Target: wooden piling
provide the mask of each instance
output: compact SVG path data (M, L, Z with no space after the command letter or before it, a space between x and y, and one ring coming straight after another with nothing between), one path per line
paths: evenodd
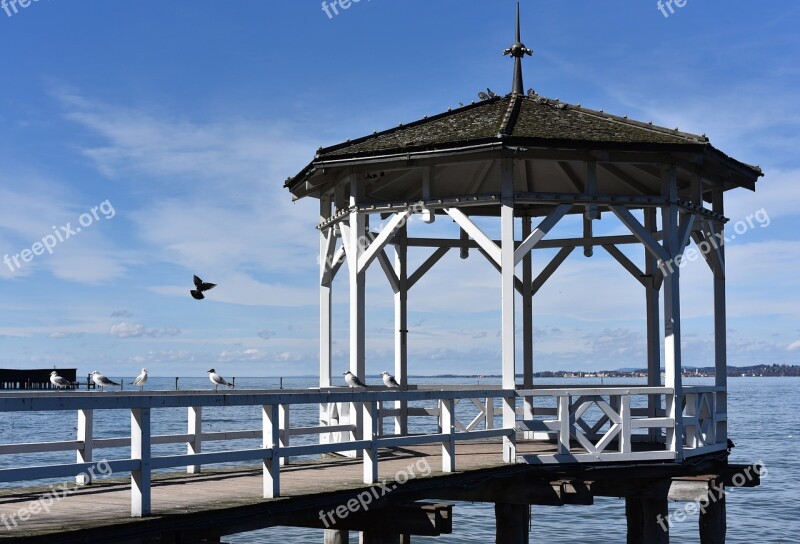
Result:
M727 528L725 494L712 497L709 495L707 506L701 503L699 519L699 526L700 540L701 544L725 544Z
M632 496L625 498L626 506L627 528L627 544L669 544L668 502L667 498L647 498Z
M349 544L349 532L345 531L329 529L324 529L324 544Z
M530 506L525 504L495 503L496 531L496 543L501 544L528 544L529 540Z

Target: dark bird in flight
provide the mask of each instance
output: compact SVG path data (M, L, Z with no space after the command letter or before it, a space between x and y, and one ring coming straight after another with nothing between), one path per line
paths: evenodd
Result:
M194 275L194 284L196 289L190 291L193 298L197 300L201 300L205 298L203 292L207 291L215 287L217 284L203 282L197 275Z

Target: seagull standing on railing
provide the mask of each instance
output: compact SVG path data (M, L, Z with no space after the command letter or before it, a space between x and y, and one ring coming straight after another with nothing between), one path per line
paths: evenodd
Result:
M133 385L140 386L140 390L143 390L143 386L144 386L148 379L148 372L146 368L141 368L141 372L133 382Z
M349 387L353 388L358 387L362 387L366 388L367 386L354 374L349 370L343 374L344 378Z
M395 377L390 374L385 370L382 374L382 378L385 385L389 388L399 388L400 384L396 381Z
M96 386L97 386L103 391L105 386L119 386L120 384L113 381L101 374L96 370L92 372L92 379Z
M50 373L50 383L58 389L71 386L70 382L64 378L58 375L58 374L55 370Z
M218 386L222 385L233 388L235 386L227 381L216 373L215 369L211 368L213 369L208 370L209 374L209 378L211 382L215 385L215 392L218 388Z

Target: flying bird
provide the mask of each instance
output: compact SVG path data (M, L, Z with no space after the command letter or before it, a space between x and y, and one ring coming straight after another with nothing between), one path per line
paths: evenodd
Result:
M92 379L96 386L97 386L103 391L105 386L119 386L120 384L113 381L101 374L96 370L92 372Z
M213 369L208 370L209 376L210 381L215 385L215 391L217 390L218 386L223 385L231 388L235 387L234 385L226 381L226 380L216 373L215 369L211 368Z
M395 377L388 373L385 370L382 374L382 378L385 385L389 388L399 388L400 384L396 381Z
M133 385L140 386L140 390L143 390L143 386L144 386L148 379L148 372L146 368L141 368L141 372L133 382Z
M58 375L58 374L55 370L50 373L50 383L58 389L71 386L70 382L64 378Z
M344 378L349 387L353 388L356 387L368 387L354 374L349 370L343 374Z
M203 282L197 275L194 275L193 278L195 289L190 291L193 298L197 300L201 300L205 298L203 292L207 291L214 288L217 284Z

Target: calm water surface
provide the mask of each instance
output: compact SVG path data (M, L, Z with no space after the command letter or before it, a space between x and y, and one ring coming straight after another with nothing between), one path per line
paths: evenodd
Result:
M800 543L800 501L797 497L800 489L800 465L795 458L800 445L800 425L794 413L800 403L800 378L734 378L729 380L729 435L736 443L730 462L748 464L760 461L768 468L768 474L759 488L734 490L728 496L728 542L732 544L769 543ZM531 542L568 543L594 543L625 542L624 500L600 498L593 506L533 507ZM74 439L75 417L73 413L54 414L27 413L9 415L0 421L0 443L16 442L22 435L27 442ZM492 504L474 503L456 503L454 510L454 533L435 538L415 536L414 543L442 544L494 543L494 513ZM281 527L225 537L224 541L234 544L301 544L322 542L322 531ZM247 409L204 409L204 432L260 428L260 415L257 408ZM95 412L95 433L97 437L127 435L128 415L121 412ZM153 411L153 427L156 434L185 432L185 409ZM671 529L672 542L680 543L698 542L696 516ZM23 462L28 465L74 461L73 452L26 454ZM310 406L292 411L292 426L314 425L318 416L317 408ZM277 388L277 380L265 378L239 378L238 388ZM208 389L208 380L180 378L181 389ZM183 453L183 444L154 446L154 455ZM174 379L151 378L148 389L174 389ZM313 387L314 379L284 379L284 387L298 388ZM96 451L97 459L127 457L127 449ZM454 379L425 379L424 383L476 383L480 380ZM14 456L0 456L0 466L7 467L22 459ZM204 443L204 452L225 448L224 443ZM293 444L311 443L316 437L293 437ZM567 380L539 380L544 384L565 384ZM710 384L711 380L691 379L688 384ZM241 448L255 446L257 442L240 441ZM120 417L125 419L125 432L120 429ZM617 380L613 383L638 383L633 380ZM593 380L585 379L574 383L590 384ZM683 504L671 503L671 512ZM21 486L21 482L2 486Z

